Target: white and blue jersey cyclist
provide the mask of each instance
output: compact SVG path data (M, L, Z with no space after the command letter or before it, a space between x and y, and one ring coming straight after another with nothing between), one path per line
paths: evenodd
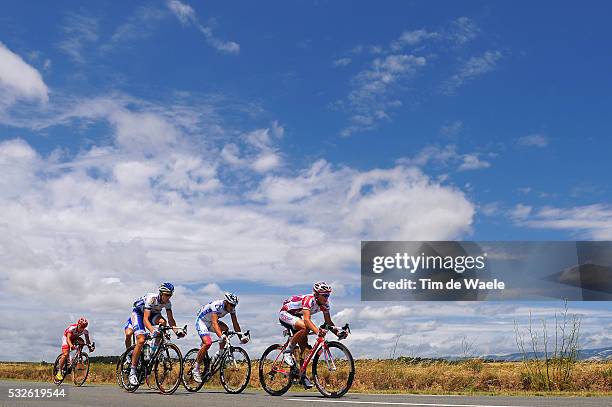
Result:
M165 309L168 321L172 327L177 326L173 316L171 303L170 299L174 292L174 286L170 283L166 282L161 284L159 288L159 293L148 293L136 300L133 305L133 309L131 315L131 329L136 338L134 350L132 354L132 361L129 379L130 383L135 386L139 383L136 373L136 369L141 351L146 340L145 333L148 330L156 339L153 346L154 349L159 342L155 325L166 325L166 321L162 316L162 310ZM185 334L181 331L175 331L179 338ZM126 346L127 340L128 327L126 327Z
M219 350L214 357L217 357L226 344L226 337L225 332L229 329L227 325L219 320L229 314L231 316L233 328L237 332L241 331L237 318L235 310L239 300L235 294L227 292L223 299L209 302L198 311L195 323L196 329L201 339L202 343L201 347L197 355L192 374L195 381L202 382L200 365L212 343L211 333L216 334L219 339ZM242 343L247 343L249 339L246 335L240 338Z

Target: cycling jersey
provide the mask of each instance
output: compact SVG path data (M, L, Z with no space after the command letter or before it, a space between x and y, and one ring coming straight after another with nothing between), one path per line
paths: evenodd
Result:
M69 350L68 341L67 343L67 338L70 334L72 343L74 344L75 343L75 339L80 337L82 335L89 335L88 331L86 328L79 332L77 329L78 325L79 324L72 324L66 328L63 335L62 340L62 351L67 350Z
M329 312L329 303L321 305L318 304L313 294L307 294L305 295L295 295L285 300L281 309L281 312L285 311L294 316L303 317L303 310L309 310L312 315L320 311L325 312Z
M135 301L133 305L134 307L134 311L140 313L144 313L144 310L149 310L151 313L156 314L161 313L161 309L171 310L171 302L165 303L165 304L161 302L159 294L153 293L148 293Z
M216 301L212 301L200 308L198 312L198 316L197 318L202 320L205 322L212 322L212 314L217 314L217 317L222 318L228 314L233 314L237 312L235 311L230 312L223 307L224 300L218 300Z

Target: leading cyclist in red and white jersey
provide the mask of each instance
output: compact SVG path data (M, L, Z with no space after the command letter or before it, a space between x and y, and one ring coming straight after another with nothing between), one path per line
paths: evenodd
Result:
M284 362L293 367L293 363L292 353L298 343L303 351L308 346L307 339L308 332L311 331L318 335L319 329L311 319L312 315L321 311L323 314L326 324L330 326L332 331L341 338L345 337L347 333L335 327L330 315L329 297L332 291L332 287L327 282L318 282L313 285L313 294L295 295L285 300L279 314L279 320L281 324L287 328L291 329L294 334L289 344L283 353ZM312 384L306 376L302 376L302 382L305 388L311 388Z
M78 321L78 322L67 327L64 332L62 339L62 345L61 349L62 355L59 362L59 368L56 377L59 381L63 380L63 375L62 373L64 364L71 350L75 349L77 345L85 343L92 352L92 344L91 344L88 330L86 329L88 325L88 320L82 316ZM85 336L85 342L79 337L83 335Z

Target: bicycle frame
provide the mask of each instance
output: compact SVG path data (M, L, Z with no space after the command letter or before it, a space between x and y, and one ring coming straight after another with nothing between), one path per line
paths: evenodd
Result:
M326 363L330 366L330 360L334 370L336 369L333 357L329 351L325 337L327 332L327 329L323 334L319 334L315 343L311 350L303 362L299 369L298 374L302 375L306 373L308 365L316 353L322 348L325 356ZM273 369L279 373L291 375L291 371L288 372L282 368L282 357L283 352L287 347L293 335L290 335L273 363ZM277 362L279 362L279 358L281 359L280 368L277 366ZM313 333L309 333L310 336Z
M151 355L150 358L144 366L145 372L149 372L153 370L154 365L163 349L164 345L171 343L171 337L169 331L176 329L180 330L186 333L186 325L183 327L174 327L160 326L160 330L161 338L154 354ZM153 341L157 338L151 337L150 340Z
M250 336L249 330L244 333L240 332L228 331L226 332L227 338L227 342L222 352L216 360L214 364L210 366L210 372L209 374L211 378L220 368L223 362L231 352L233 348L230 341L231 337L241 334L245 336ZM213 343L217 343L221 340L219 339L211 342L211 346Z

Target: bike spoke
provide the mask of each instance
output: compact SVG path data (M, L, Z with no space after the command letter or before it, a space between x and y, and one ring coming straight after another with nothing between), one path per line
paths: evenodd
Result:
M235 348L228 352L222 362L221 369L221 380L224 387L228 392L233 393L241 392L248 384L250 377L251 368L250 361L246 352L240 348Z
M313 360L313 372L315 376L315 383L322 394L329 397L338 397L345 393L351 386L354 375L354 363L349 351L343 345L336 343L330 343L328 348L319 350L317 355Z

